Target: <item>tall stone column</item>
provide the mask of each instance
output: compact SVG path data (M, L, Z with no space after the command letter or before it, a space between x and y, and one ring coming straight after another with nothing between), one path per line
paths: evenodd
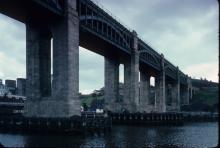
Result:
M181 92L182 96L183 101L182 99L182 105L188 105L188 101L189 103L188 98L189 100L188 86L183 86L182 93Z
M105 104L104 108L106 111L117 112L118 112L122 109L120 109L118 97L119 97L119 63L114 59L109 58L105 57L105 73L104 71L105 79L105 88L104 90L105 94L104 96L105 100Z
M133 33L133 43L130 60L129 59L125 62L124 67L124 100L123 98L124 104L124 108L128 110L130 112L136 112L139 105L139 60L138 45L138 41L137 34L134 30Z
M138 42L137 34L134 30L133 32L133 48L131 52L131 91L130 89L131 93L131 98L134 102L134 104L135 108L134 108L133 112L136 112L139 105L139 59Z
M190 82L188 78L187 79L187 84L186 85L182 85L181 89L181 93L182 103L184 105L189 105L190 91L190 86L189 82Z
M51 94L51 62L50 43L51 37L47 29L46 30L46 26L34 25L30 23L27 23L26 26L26 78L27 76L26 85L26 92L27 100L24 107L24 115L32 117L36 116L40 116L40 115L39 111L41 107L41 102L45 100L44 99L45 97L49 97Z
M190 79L191 78L187 77L187 83L186 90L185 94L186 92L185 98L186 96L185 101L186 99L185 104L188 105L189 105L189 101L191 96L190 93L190 88L191 90L190 83Z
M172 103L171 103L173 107L174 107L176 111L180 111L180 79L179 70L177 66L177 80L173 83L172 88Z
M165 98L166 102L166 106L171 106L172 102L172 86L169 82L169 84L166 83L165 87L166 91L165 89L165 96L166 94ZM167 109L168 109L168 108L167 107Z
M193 95L193 89L192 84L190 76L188 82L189 80L189 88L190 90L189 94L190 92L189 102L189 104L192 99Z
M159 73L157 75L155 79L156 95L156 111L159 112L165 112L166 110L165 92L165 76L164 61L164 57L162 53L161 58L161 69Z
M31 25L27 24L27 101L25 105L25 115L32 117L68 117L81 114L81 104L78 94L79 96L79 22L78 15L76 9L76 0L66 0L64 6L64 14L63 18L58 19L51 24L50 25L46 24L43 26ZM51 26L50 31L51 29L53 40L53 78L52 95L51 92L51 64L50 51L51 33L46 32L45 29Z
M129 59L127 59L124 64L124 86L123 90L124 88L123 103L123 107L121 108L128 110L130 112L131 112L132 102L131 95L130 97L131 81L131 63Z
M53 115L57 117L68 117L74 115L81 115L81 103L79 97L79 20L78 15L76 9L77 9L76 0L65 0L65 7L64 18L57 21L53 23L52 27L53 43L53 74L52 99L50 103L52 104L50 110L54 110L51 112L51 116Z
M140 100L139 111L142 112L149 112L149 108L148 110L149 104L149 97L150 81L150 76L145 73L142 71L140 71Z

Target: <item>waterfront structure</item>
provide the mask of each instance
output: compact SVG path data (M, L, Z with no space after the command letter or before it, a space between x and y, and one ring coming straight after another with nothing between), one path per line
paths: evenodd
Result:
M9 90L4 84L0 84L0 96L3 96L7 94L11 94Z
M4 85L2 79L0 79L0 94L1 96L6 95L11 95L24 96L22 97L26 96L26 79L22 78L17 78L17 81L13 80L5 80L5 84ZM16 81L17 83L17 88L16 85Z
M25 104L25 116L30 117L68 117L81 114L79 94L79 45L97 53L105 57L105 110L116 112L122 110L126 110L132 113L139 112L148 112L152 111L159 112L166 112L167 108L166 103L167 91L170 91L171 101L171 105L174 111L179 111L181 101L185 104L189 103L191 84L190 78L166 59L164 55L158 53L138 37L138 34L134 31L130 31L99 7L89 0L28 0L22 0L18 1L14 0L0 1L0 12L26 24L26 55L27 59L26 70L27 74L26 89L27 100ZM124 64L124 91L123 102L119 101L119 64ZM150 77L155 77L155 106L149 104L149 82ZM53 63L51 63L51 39L53 39ZM51 87L51 66L53 66L53 82ZM139 71L140 73L140 87L139 84ZM169 86L169 90L165 89Z
M5 80L5 85L9 90L12 95L15 95L16 93L16 80Z
M17 78L17 93L15 93L19 96L26 96L26 79L22 78Z

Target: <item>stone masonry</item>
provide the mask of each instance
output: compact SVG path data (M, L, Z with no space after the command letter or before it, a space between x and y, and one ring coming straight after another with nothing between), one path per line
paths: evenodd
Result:
M166 112L166 108L165 93L165 76L164 61L164 57L162 53L161 58L161 70L158 75L157 75L155 79L156 95L156 111L159 112Z
M123 108L124 108L130 112L136 112L139 105L139 58L138 45L138 41L137 34L134 30L133 33L133 46L132 48L130 60L128 59L126 63L125 61L124 68L124 86L125 84L124 91Z
M34 117L69 117L75 115L80 115L81 105L78 94L79 88L79 22L78 15L76 9L76 0L65 0L65 15L63 19L59 19L51 25L51 24L46 25L42 26L38 26L27 24L26 30L27 36L27 89L27 101L25 104L25 116ZM50 46L51 38L50 34L52 35L53 41L53 85L51 91L51 67ZM47 26L50 26L48 30L42 30L42 28L47 28ZM47 33L49 29L52 33Z
M149 97L150 81L150 76L146 75L148 74L143 71L140 71L140 101L138 111L141 112L149 112Z
M105 104L104 109L107 111L115 112L119 112L121 110L118 98L119 96L119 62L118 64L117 60L105 57L105 69L104 73L105 77L105 91L104 89L105 94L104 99L105 97Z
M181 101L182 103L180 104L185 105L189 105L189 101L191 96L190 92L191 93L192 86L191 85L190 78L187 78L187 85L185 86L182 85L180 91L181 97Z
M175 81L172 85L171 93L172 97L172 101L171 105L173 106L173 109L174 107L176 111L180 111L180 81L179 70L177 66L178 71L177 69L177 81Z

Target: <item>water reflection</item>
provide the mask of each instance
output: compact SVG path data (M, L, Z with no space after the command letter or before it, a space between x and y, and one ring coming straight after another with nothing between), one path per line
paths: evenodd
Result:
M159 147L163 146L168 147L211 147L216 146L218 142L218 128L217 123L190 123L183 126L170 126L144 127L122 126L114 126L111 133L107 134L99 133L95 134L79 135L70 135L66 134L60 135L36 135L4 134L0 134L0 143L7 147L31 147L78 147L82 148L95 147L118 147L122 148L147 147Z

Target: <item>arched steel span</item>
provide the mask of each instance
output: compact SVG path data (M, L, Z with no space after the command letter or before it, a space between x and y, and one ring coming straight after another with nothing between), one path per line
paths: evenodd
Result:
M126 28L118 22L112 17L103 10L96 5L90 0L79 0L78 3L78 11L80 19L80 26L86 30L93 34L99 34L105 41L115 45L118 49L130 53L132 48L132 32ZM161 69L160 64L160 54L158 53L143 41L139 38L138 41L138 47L142 54L140 55L140 59L143 63L147 64L156 70L160 70ZM176 78L177 68L171 63L166 59L165 58L166 74L167 76L175 80ZM180 83L183 84L187 84L187 77L184 73L180 71Z

